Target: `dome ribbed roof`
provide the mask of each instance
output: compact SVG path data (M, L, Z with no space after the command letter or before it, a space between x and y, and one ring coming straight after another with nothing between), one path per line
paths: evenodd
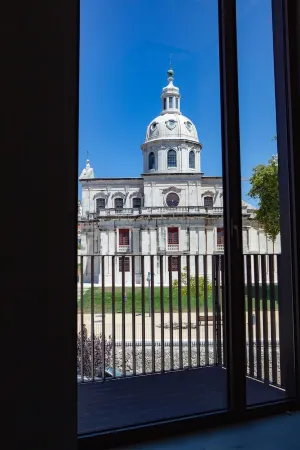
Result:
M176 113L170 112L161 115L157 117L148 125L146 133L146 137L145 142L153 141L163 139L178 139L189 140L199 142L198 137L197 131L195 125L185 116L180 113Z

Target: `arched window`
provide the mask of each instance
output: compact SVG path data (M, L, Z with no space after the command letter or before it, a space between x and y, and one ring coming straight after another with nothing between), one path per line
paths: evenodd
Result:
M168 151L167 158L167 162L168 168L171 167L177 167L177 158L176 151L172 149Z
M205 196L204 199L204 207L207 208L212 208L213 206L213 198L210 196Z
M100 198L96 199L96 212L99 213L99 210L105 209L105 199L103 198Z
M123 199L121 198L116 198L114 202L115 204L115 209L118 210L122 210L123 208Z
M133 208L141 208L141 198L137 197L133 198Z
M148 160L148 164L149 170L151 170L155 169L155 156L153 152L152 151L149 155Z
M195 153L194 151L190 151L189 154L189 168L195 169Z

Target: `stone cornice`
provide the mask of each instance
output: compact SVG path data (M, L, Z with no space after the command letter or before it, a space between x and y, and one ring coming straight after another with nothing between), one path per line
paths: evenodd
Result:
M143 151L147 151L149 147L154 146L156 146L155 147L164 145L165 147L166 148L177 143L179 144L177 145L181 145L184 143L192 144L193 146L198 147L199 147L201 151L202 147L201 143L191 139L188 139L184 138L180 139L177 137L173 139L168 138L164 138L154 139L149 141L142 144L141 145L141 150Z
M175 186L169 186L168 188L161 190L162 194L164 194L164 195L171 192L179 193L183 190L179 188L178 188Z

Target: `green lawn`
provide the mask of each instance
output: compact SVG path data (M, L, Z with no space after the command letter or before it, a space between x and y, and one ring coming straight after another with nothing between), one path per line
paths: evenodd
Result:
M97 287L94 290L94 295L95 313L101 313L102 297L102 292L101 288ZM122 289L118 286L115 290L115 312L122 312ZM105 290L105 312L110 313L112 310L112 296L111 287L107 287ZM141 288L135 288L135 307L136 313L141 313L142 309ZM83 302L84 313L89 313L91 310L91 291L90 289L85 292ZM130 313L132 312L132 290L126 287L126 293L125 312ZM154 302L155 312L160 312L160 287L154 287ZM169 298L169 289L167 286L164 290L164 306L165 312L168 312L170 307ZM173 288L173 311L178 312L178 291ZM148 292L148 288L145 288L145 312L149 313ZM208 292L207 303L209 312L212 310L212 294ZM203 313L204 307L204 303L203 292L200 292L200 312ZM187 300L186 296L182 296L182 311L187 311ZM196 312L196 300L195 296L191 296L191 310ZM78 302L78 307L80 310L80 299ZM270 303L268 299L268 310L270 307ZM255 306L255 302L253 300L253 310ZM262 307L262 300L261 302L261 309ZM277 307L277 301L276 303L276 309Z

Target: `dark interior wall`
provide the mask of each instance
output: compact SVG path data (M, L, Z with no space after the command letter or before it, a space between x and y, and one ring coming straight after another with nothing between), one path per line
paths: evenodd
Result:
M293 184L292 185L292 194L294 205L294 220L296 232L294 255L295 277L295 293L296 303L294 308L295 320L295 329L296 347L298 351L296 359L296 365L298 380L298 396L300 397L299 387L300 381L300 281L299 277L300 261L300 241L299 237L300 211L300 179L299 175L300 171L300 137L299 128L300 106L300 1L295 2L287 2L288 6L288 17L289 25L288 36L289 40L288 53L289 70L288 73L290 99L289 108L291 145L293 150L291 163Z
M77 188L78 52L79 0L54 0L47 2L33 0L19 4L7 2L1 11L2 24L1 75L1 129L0 138L1 160L1 283L0 288L1 310L1 387L2 437L7 443L5 448L13 448L13 441L18 442L20 448L41 449L76 448L76 413L77 407L75 366L76 362L76 248ZM300 191L299 134L297 130L296 114L299 110L299 22L299 2L289 2L289 8L297 8L289 15L298 36L291 51L294 73L292 82L293 116L294 182L295 193ZM298 240L297 260L299 261L300 249ZM300 204L299 197L295 195L296 206ZM296 220L300 223L298 206Z
M1 166L2 170L1 209L1 307L1 373L4 380L1 384L2 393L1 410L5 421L1 426L3 440L9 430L7 448L13 448L13 440L29 449L75 448L77 444L76 413L77 408L75 363L76 359L76 315L77 187L78 55L79 5L77 0L52 0L46 3L35 0L17 5L13 2L11 10L1 14L5 24L2 28L1 101Z
M299 177L300 165L299 147L300 143L299 125L300 103L300 74L299 70L300 54L299 29L299 2L290 2L286 0L272 0L273 14L273 34L276 110L278 157L279 161L279 190L282 252L281 259L285 263L280 265L279 283L280 297L292 299L293 301L279 303L280 327L281 364L283 369L282 378L288 380L287 389L291 397L299 394L296 380L300 378L300 368L299 364L300 348L299 320L300 316L299 304L300 284L299 272L300 250L299 232L300 216L300 181ZM296 371L297 375L293 382L290 375ZM294 353L289 351L293 347Z

